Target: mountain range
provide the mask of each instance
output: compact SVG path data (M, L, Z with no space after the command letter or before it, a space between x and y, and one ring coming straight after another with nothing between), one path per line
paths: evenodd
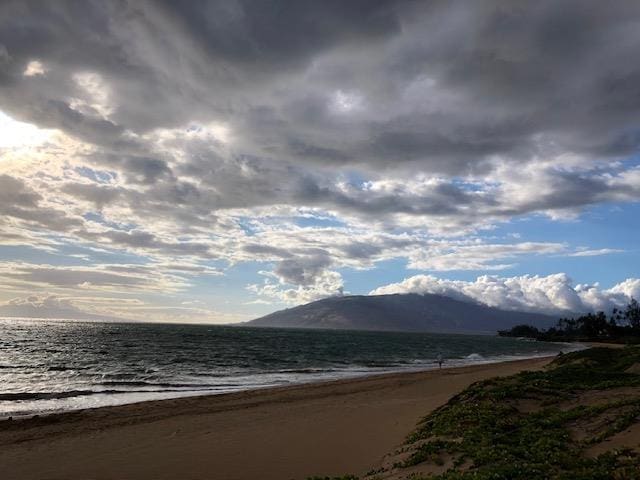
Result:
M329 329L342 329L454 333L494 333L498 330L507 329L520 324L528 324L545 328L555 324L557 317L536 313L504 310L469 301L464 301L436 294L393 294L389 295L351 296L332 297L272 313L244 324L248 326Z

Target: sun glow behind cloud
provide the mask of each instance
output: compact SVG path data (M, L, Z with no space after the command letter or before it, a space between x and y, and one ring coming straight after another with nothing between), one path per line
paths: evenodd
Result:
M356 112L364 108L364 99L359 93L353 92L346 92L338 89L332 97L331 108L333 112L344 114Z
M70 105L73 109L91 114L97 114L105 119L113 112L113 108L110 102L110 88L100 74L89 72L83 72L73 75L73 79L83 92L85 98L81 99L77 98L72 99Z
M42 129L32 124L22 122L15 120L0 110L0 149L16 149L24 147L32 147L40 145L44 143L51 138L55 131L50 129Z

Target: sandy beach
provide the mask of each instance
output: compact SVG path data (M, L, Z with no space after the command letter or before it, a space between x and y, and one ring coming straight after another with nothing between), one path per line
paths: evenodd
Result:
M39 418L0 422L0 463L3 479L220 479L235 480L260 478L264 480L303 479L311 475L363 474L380 463L384 455L400 444L419 419L475 381L540 368L549 363L550 357L414 373L404 373L214 396L185 398L102 408Z

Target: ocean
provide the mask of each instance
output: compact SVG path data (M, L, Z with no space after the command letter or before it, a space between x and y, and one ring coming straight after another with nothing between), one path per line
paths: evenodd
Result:
M175 397L222 393L391 372L437 368L436 358L442 356L445 366L457 366L547 355L570 350L570 346L492 336L440 334L283 329L198 325L123 323L99 323L18 319L0 319L0 418L43 414Z

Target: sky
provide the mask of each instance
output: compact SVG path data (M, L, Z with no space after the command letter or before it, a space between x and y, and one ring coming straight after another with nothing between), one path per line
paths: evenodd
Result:
M439 293L509 309L555 313L609 309L640 296L640 3L588 1L499 2L331 0L161 2L163 1L3 1L0 7L0 315L225 323L244 320L336 294Z

